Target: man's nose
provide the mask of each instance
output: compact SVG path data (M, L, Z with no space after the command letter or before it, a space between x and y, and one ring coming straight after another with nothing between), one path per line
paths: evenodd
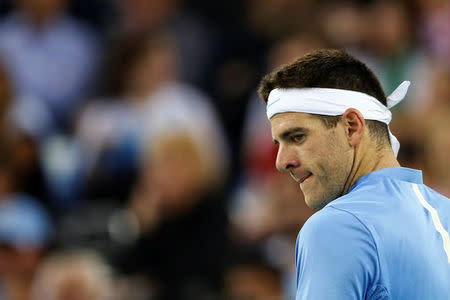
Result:
M284 172L288 171L293 168L295 168L299 166L299 161L294 152L281 146L280 146L278 150L276 162L276 167L280 172Z

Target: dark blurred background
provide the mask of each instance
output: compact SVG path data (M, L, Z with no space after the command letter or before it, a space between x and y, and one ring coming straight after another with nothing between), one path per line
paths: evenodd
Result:
M265 73L314 49L326 47L342 48L365 62L379 77L387 95L405 79L413 82L408 96L393 112L392 131L401 142L399 158L401 165L424 170L424 182L449 197L450 190L450 2L442 0L387 1L383 0L338 1L324 0L232 0L224 1L178 0L1 0L0 5L0 300L150 300L205 299L256 300L293 299L295 294L294 248L298 231L313 211L306 207L298 186L284 175L275 172L274 161L276 154L264 108L256 94L258 82Z

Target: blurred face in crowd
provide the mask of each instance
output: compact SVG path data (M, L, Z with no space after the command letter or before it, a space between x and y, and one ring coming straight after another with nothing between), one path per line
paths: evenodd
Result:
M206 182L204 165L198 151L190 138L182 136L176 136L160 141L152 153L150 153L148 162L143 169L139 184L139 191L144 203L150 203L146 206L152 205L157 206L159 217L166 218L174 217L187 212L200 198Z
M347 141L345 131L340 121L335 128L328 129L319 118L303 113L282 113L274 115L271 119L272 135L275 142L279 147L277 155L276 166L279 171L289 172L294 180L298 182L303 193L308 206L315 209L320 209L331 201L342 195L345 184L351 171L353 160L353 148Z
M61 281L57 287L57 293L56 300L86 300L91 299L93 300L101 298L97 291L90 286L91 283L88 282L88 278L81 268L75 266L71 271L72 274L67 274L65 279L61 280Z
M370 35L368 41L371 45L371 47L381 54L387 54L398 51L399 49L403 49L410 41L410 35L411 29L406 8L400 4L394 1L390 2L382 1L375 5L370 13L369 18L370 21L373 25L369 27Z
M147 98L153 91L166 82L172 80L175 76L176 55L173 43L162 36L155 41L148 44L145 50L141 55L137 57L135 61L132 65L125 79L126 83L125 88L128 94L137 98Z
M177 9L178 5L178 0L128 0L124 1L119 1L122 25L126 32L133 33L145 32L167 21Z
M49 256L40 266L34 279L32 295L31 300L51 299L56 300L100 300L109 299L108 294L111 288L110 283L110 278L107 272L107 267L100 261L88 256L76 255Z
M295 25L300 25L306 19L303 14L310 6L315 1L307 0L247 0L241 2L244 2L247 13L247 19L248 25L252 30L267 36L275 37L275 35L279 37L279 33L290 32L289 28L294 28ZM269 19L271 21L270 26L266 26Z
M279 41L271 50L268 57L268 64L270 67L270 69L274 69L282 65L289 63L299 57L304 55L313 50L323 47L323 43L320 38L313 34L308 32L291 35L283 40Z
M202 175L201 172L201 163L196 150L189 144L183 145L184 141L180 141L180 144L168 145L159 151L155 155L153 163L154 175L154 180L160 189L164 191L168 202L176 201L175 199L181 199L194 192L198 187L200 183Z
M42 24L49 20L53 17L57 15L65 9L67 4L68 0L16 0L16 3L19 9L33 22L37 24Z
M325 5L322 13L321 13L320 18L328 21L319 23L328 40L332 42L332 44L343 48L357 46L366 33L369 24L367 21L367 17L362 9L357 6L353 3L348 1L343 2L329 1L327 5Z

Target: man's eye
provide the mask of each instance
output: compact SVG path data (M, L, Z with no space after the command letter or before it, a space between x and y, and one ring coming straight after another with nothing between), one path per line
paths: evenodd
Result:
M305 136L304 134L300 134L292 136L292 140L297 143L300 142L302 142L304 140Z

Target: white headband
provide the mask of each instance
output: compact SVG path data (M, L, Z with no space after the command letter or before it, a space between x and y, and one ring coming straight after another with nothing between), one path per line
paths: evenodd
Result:
M275 89L270 92L267 105L267 117L269 119L276 114L288 112L298 112L334 116L341 115L349 108L355 108L368 120L376 120L389 125L392 115L389 109L399 103L405 96L410 85L410 81L403 81L387 98L387 107L373 97L364 93L349 90L325 88L297 88ZM388 127L391 144L395 155L397 156L400 144Z

